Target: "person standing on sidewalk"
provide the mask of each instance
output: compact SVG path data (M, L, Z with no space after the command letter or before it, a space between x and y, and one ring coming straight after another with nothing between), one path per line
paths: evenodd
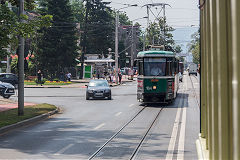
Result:
M37 77L38 84L41 84L42 87L42 74L41 70L38 70Z
M120 71L118 74L119 80L120 85L122 80L122 75Z
M72 76L70 72L68 72L67 75L66 75L69 82L71 81L71 76Z

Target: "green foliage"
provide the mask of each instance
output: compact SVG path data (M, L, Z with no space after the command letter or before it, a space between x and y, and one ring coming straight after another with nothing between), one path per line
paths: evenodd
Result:
M199 31L191 35L192 41L188 44L189 52L191 52L193 56L193 62L197 64L201 63L200 62L200 43L199 45L200 36Z
M34 81L36 84L43 84L48 80L46 78L42 78L40 82L39 82L37 78L35 78Z
M147 29L147 35L146 37L147 41L147 45L157 45L155 44L161 45L165 45L163 44L173 47L175 43L173 39L173 36L171 32L174 31L174 28L173 28L167 24L165 19L161 18L156 22L150 23L149 27ZM164 34L165 32L165 36Z
M125 12L120 12L119 15L119 23L122 25L132 25L132 23L129 19L129 18Z
M19 35L25 37L25 38L34 37L39 29L44 27L48 27L52 24L50 22L52 18L50 15L41 16L39 15L35 17L30 19L27 15L22 15L19 17L25 21L23 22L19 22L19 18L15 12L10 10L5 3L1 3L0 6L0 59L4 58L8 54L4 48L11 48L11 50L16 50L18 46L18 39Z
M182 51L182 49L180 45L176 45L175 47L174 45L174 49L176 53L181 53Z
M88 22L89 23L85 24L87 29L85 33L87 37L87 38L86 42L82 41L83 43L80 45L84 46L84 42L86 45L86 53L90 54L88 53L98 54L103 56L107 56L108 52L108 48L113 48L114 44L113 36L114 28L114 18L112 15L112 11L108 6L107 8L106 3L102 2L102 0L90 0L92 1L86 3L86 7L88 7L89 11L88 18Z
M74 23L74 18L72 10L68 0L63 0L59 1L53 0L48 0L45 5L40 7L45 7L42 11L53 16L52 25L51 27L46 29L42 30L42 35L37 45L38 47L38 51L36 55L37 60L39 64L39 69L45 71L46 76L50 76L50 80L57 76L57 74L61 72L64 68L74 66L76 63L75 59L78 55L77 49L78 49L77 45L77 41L78 37L77 36L76 23Z
M74 22L79 23L84 22L85 9L81 0L70 0L70 4L72 9L72 11L74 18Z

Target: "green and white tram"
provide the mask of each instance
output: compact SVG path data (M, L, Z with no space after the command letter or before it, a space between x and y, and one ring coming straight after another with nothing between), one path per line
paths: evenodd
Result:
M139 74L137 79L138 83L137 90L137 98L140 102L151 103L153 102L168 103L172 102L176 97L179 85L179 79L178 75L179 71L179 61L176 56L174 52L169 51L155 50L150 50L146 51L143 51L138 53L137 58L138 56L138 64Z

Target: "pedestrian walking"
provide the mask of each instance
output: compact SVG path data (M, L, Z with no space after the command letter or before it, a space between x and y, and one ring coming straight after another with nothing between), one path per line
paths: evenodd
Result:
M72 76L70 72L69 71L66 75L67 78L70 83L71 79Z

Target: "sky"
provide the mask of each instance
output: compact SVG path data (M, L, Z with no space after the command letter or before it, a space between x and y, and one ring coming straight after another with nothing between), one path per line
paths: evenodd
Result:
M132 20L138 19L140 20L137 20L138 24L139 22L143 28L147 28L147 19L141 19L138 18L146 17L147 15L147 11L146 7L142 7L143 5L155 3L166 3L170 5L171 6L166 6L166 17L168 25L169 25L176 29L173 33L174 39L176 43L182 46L183 52L187 52L187 44L191 39L191 34L192 34L198 30L199 22L199 17L198 0L102 0L106 2L112 2L109 6L113 8L118 9L125 7L127 5L122 5L125 4L136 4L139 6L137 7L130 7L120 10L126 12L126 13L131 21ZM161 6L157 7L152 7L150 13L150 22L154 22L156 14L157 16L160 11L160 17L164 14L161 10Z

